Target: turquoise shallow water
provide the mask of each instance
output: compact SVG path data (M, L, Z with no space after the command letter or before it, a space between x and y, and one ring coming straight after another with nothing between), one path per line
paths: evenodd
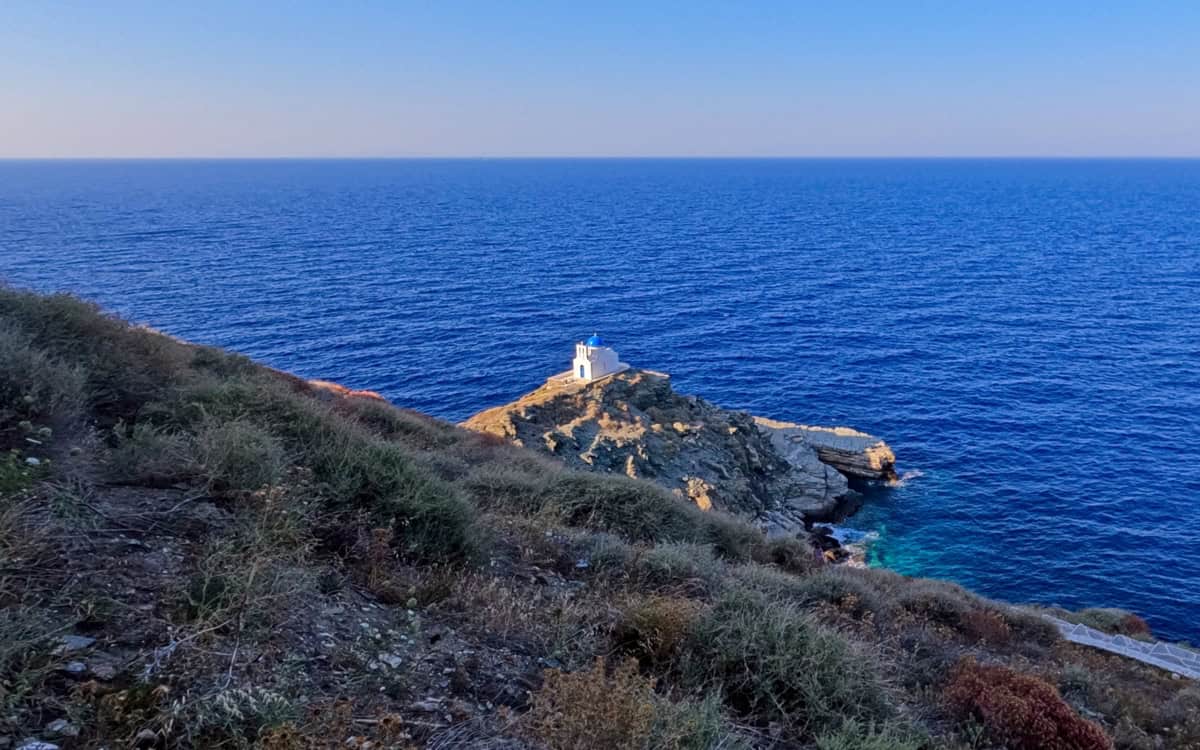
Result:
M0 162L0 278L42 290L68 289L179 336L237 349L278 367L380 391L402 404L453 420L512 399L568 365L573 341L599 329L633 364L672 372L678 390L772 417L860 427L887 438L910 477L900 488L875 493L848 526L877 534L872 560L908 573L947 577L998 598L1079 606L1102 604L1132 608L1168 638L1200 640L1200 164L1196 161L747 160L160 162Z

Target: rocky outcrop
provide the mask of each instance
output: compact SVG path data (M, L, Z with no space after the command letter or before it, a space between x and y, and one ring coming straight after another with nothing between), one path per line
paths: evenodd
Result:
M723 409L701 398L674 393L667 374L633 369L590 384L559 377L512 403L482 412L463 423L466 428L499 436L517 444L552 455L573 468L645 478L664 485L704 509L717 508L755 518L768 530L795 530L813 519L826 517L846 499L855 495L846 478L883 479L894 477L892 453L881 440L846 428L817 428L756 418L743 412Z
M754 417L755 422L759 429L770 438L772 445L790 460L805 460L813 453L818 460L834 468L847 477L865 480L893 481L897 479L894 454L888 445L877 437L846 427L818 427L774 420L762 417Z

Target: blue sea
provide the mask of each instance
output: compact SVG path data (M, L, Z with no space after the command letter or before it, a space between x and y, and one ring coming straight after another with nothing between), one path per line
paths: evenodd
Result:
M397 161L290 161L0 162L0 278L18 286L76 292L126 316L187 339L229 347L286 370L378 391L400 404L454 421L515 398L569 365L573 342L598 330L633 365L671 372L677 390L760 415L868 430L892 444L906 479L899 487L871 492L865 508L845 525L872 536L872 563L907 573L951 579L998 599L1068 606L1113 605L1137 611L1165 638L1200 641L1200 160L401 160Z

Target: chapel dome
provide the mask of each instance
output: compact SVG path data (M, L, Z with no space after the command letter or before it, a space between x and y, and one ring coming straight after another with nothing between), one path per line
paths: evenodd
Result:
M601 337L597 334L594 334L585 341L586 345L592 347L597 347L604 346L604 343Z

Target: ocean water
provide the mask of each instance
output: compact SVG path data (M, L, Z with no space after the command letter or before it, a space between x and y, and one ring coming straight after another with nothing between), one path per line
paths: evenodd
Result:
M872 561L906 573L949 578L995 598L1069 606L1114 605L1140 612L1163 637L1200 641L1200 161L755 160L0 162L0 277L17 286L78 292L132 319L189 339L230 347L277 367L380 392L401 404L454 421L516 397L569 365L573 341L599 330L633 365L669 371L679 391L776 418L856 426L889 440L908 479L898 488L872 492L865 508L846 525L873 535Z

